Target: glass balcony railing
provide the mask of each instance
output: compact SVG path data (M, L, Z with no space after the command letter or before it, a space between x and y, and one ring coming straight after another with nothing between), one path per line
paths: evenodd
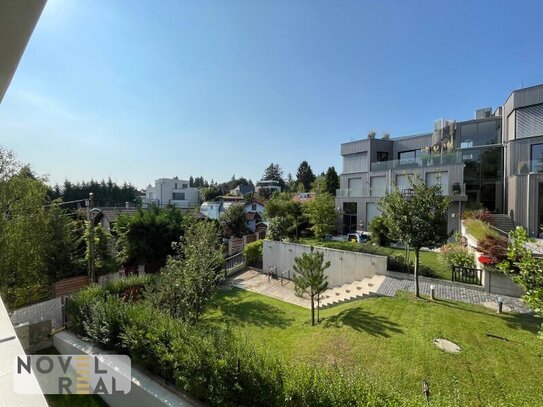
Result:
M371 171L383 171L397 169L405 169L437 166L458 164L462 164L462 157L459 151L454 153L442 154L430 154L415 158L404 159L376 162L371 163Z
M531 160L527 161L521 161L517 163L516 164L516 171L515 175L521 175L531 173L543 173L543 160Z
M338 189L336 191L336 198L372 198L374 197L379 198L384 196L392 190L388 187L380 188L371 188ZM465 200L465 184L456 183L452 184L447 183L442 185L442 193L445 195L458 198L452 200ZM409 190L409 186L405 186L400 185L399 189L402 193Z

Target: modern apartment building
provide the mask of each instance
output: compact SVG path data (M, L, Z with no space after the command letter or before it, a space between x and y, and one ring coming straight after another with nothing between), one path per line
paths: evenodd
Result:
M147 188L145 192L145 198L142 199L144 205L154 204L161 206L176 206L182 208L189 208L199 206L199 192L197 188L189 187L189 180L182 180L177 177L173 178L161 178L156 180L154 187L150 185Z
M457 231L460 227L460 215L465 208L480 205L495 213L508 215L516 224L524 226L531 236L540 236L543 223L543 84L513 91L504 104L493 111L489 108L476 110L473 120L457 121L440 119L434 123L433 132L396 138L391 138L386 134L380 139L372 131L366 139L342 144L343 170L340 176L340 188L335 195L338 209L342 211L342 232L346 233L365 228L379 213L377 201L395 186L407 194L409 187L408 176L418 174L429 184L434 184L441 180L443 193L452 199L448 214L448 231Z

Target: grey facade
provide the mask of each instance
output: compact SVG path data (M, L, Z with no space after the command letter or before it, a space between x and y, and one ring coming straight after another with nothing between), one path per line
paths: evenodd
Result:
M379 214L377 201L396 186L401 190L409 189L408 176L418 174L425 182L433 184L441 180L443 193L453 199L448 214L448 231L460 231L460 214L467 208L483 207L493 212L507 214L518 224L524 226L532 236L539 236L543 222L543 85L513 91L503 106L492 112L490 108L477 110L474 119L462 121L447 121L442 119L434 123L434 132L392 139L388 137L376 138L374 132L365 139L342 144L343 170L340 176L340 188L336 193L336 206L343 214L339 230L344 233L360 229L365 230L372 219Z

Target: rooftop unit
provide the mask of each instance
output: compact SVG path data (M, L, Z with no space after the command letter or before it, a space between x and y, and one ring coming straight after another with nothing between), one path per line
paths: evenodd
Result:
M488 118L492 117L492 107L488 107L484 108L478 109L475 111L475 119L481 119Z

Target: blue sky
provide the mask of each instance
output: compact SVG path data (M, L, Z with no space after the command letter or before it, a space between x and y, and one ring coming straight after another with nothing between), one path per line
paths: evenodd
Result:
M370 128L396 136L430 131L436 118L463 120L471 118L476 108L501 105L513 89L543 81L542 1L288 1L276 0L171 1L49 0L0 109L0 144L14 150L21 161L31 163L36 172L48 175L51 181L111 178L119 182L128 181L142 188L158 177L199 175L223 182L234 174L257 180L270 162L279 163L285 171L294 173L301 160L308 160L316 173L332 165L341 168L340 143L365 137Z

